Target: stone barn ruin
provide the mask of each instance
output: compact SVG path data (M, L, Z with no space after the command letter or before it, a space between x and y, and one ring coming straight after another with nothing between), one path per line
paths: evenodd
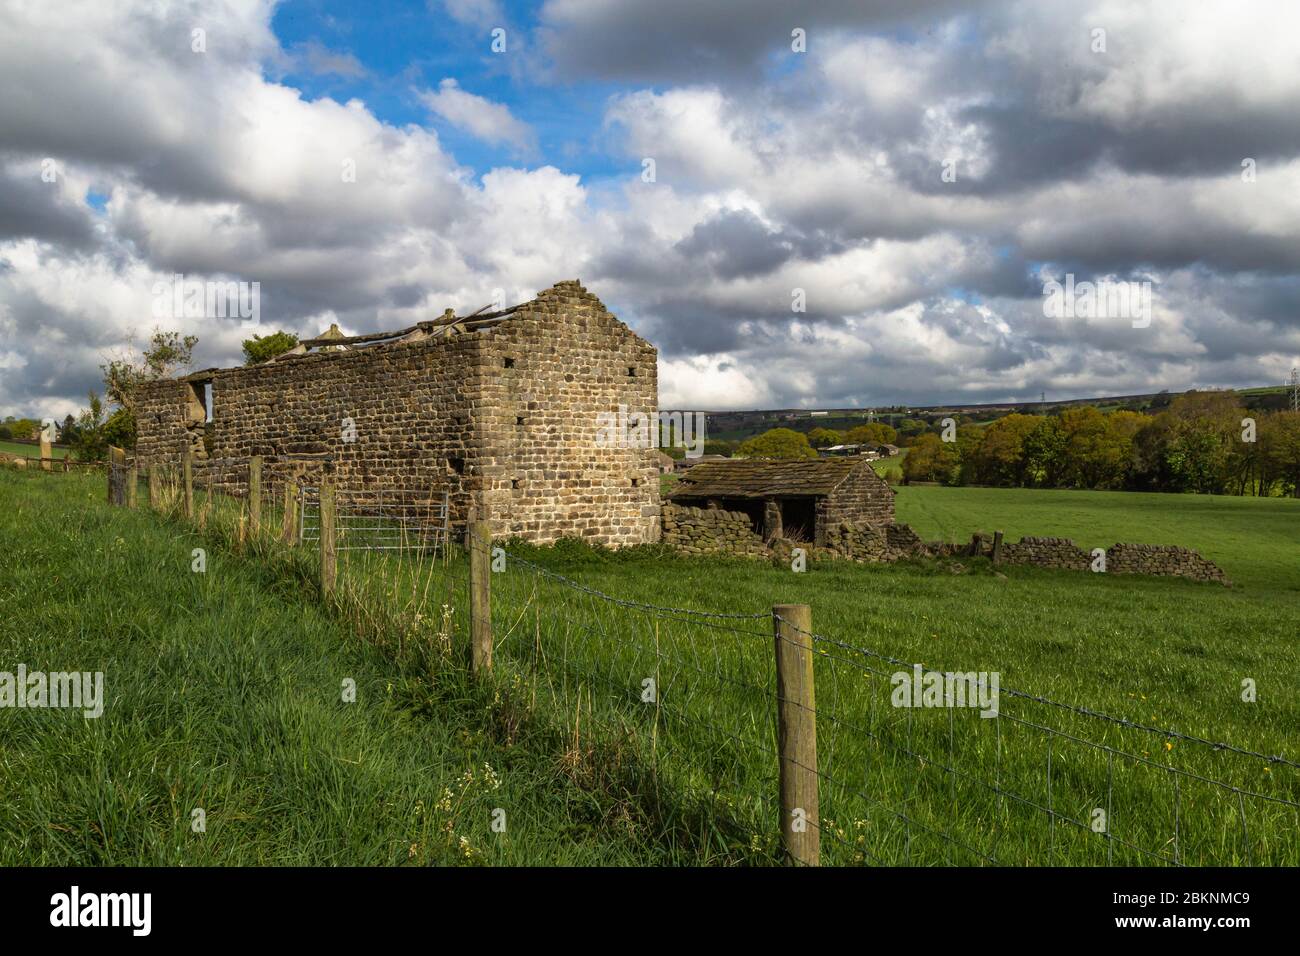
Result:
M699 463L685 472L669 499L675 505L747 514L751 531L767 541L780 538L825 545L842 521L855 525L888 525L894 522L894 491L864 459L776 460L744 459Z
M293 478L310 484L328 473L341 491L388 489L398 493L449 494L452 525L463 525L472 506L498 536L517 536L542 545L567 536L615 547L658 540L660 508L655 448L616 446L600 439L601 417L624 407L653 416L657 414L657 350L608 312L600 300L575 281L560 282L528 302L499 311L460 317L450 313L396 332L345 336L336 329L257 366L209 370L146 385L137 396L137 460L176 463L188 450L200 470L207 460L238 461L261 455L270 482ZM211 419L211 449L205 448L204 429Z

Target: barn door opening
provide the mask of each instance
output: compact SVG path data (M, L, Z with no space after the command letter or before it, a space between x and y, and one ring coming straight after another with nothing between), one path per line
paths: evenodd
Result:
M802 542L811 542L815 540L816 526L816 510L814 497L780 499L780 505L783 536L790 540Z

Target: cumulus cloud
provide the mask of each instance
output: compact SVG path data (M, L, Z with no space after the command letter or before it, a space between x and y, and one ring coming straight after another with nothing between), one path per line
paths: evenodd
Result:
M332 75L342 77L356 78L366 75L366 69L355 56L350 53L331 50L317 41L309 41L295 48L292 52L295 60L311 73L318 75Z
M904 403L1126 392L1281 381L1300 353L1300 72L1291 44L1300 11L1262 0L1234 4L1052 0L829 2L805 9L759 0L739 16L729 4L548 0L533 34L512 26L510 62L489 69L553 103L578 89L600 105L580 133L626 174L578 175L510 107L475 93L477 78L450 75L415 97L434 117L433 128L385 122L361 99L310 97L273 77L288 57L342 89L363 67L349 51L308 44L283 51L271 28L272 0L193 0L135 8L73 0L59 8L0 2L0 414L74 412L108 354L152 331L151 288L175 274L261 282L263 324L311 335L332 321L353 332L399 327L451 308L475 310L496 296L519 301L560 279L579 277L660 350L662 404L706 408ZM1046 316L1042 284L1069 272L1079 279L1152 282L1152 325ZM201 365L236 363L243 331L232 321L176 318L163 324L200 335ZM480 33L504 22L492 0L445 0L429 10ZM449 148L448 127L510 152L512 164L473 170ZM790 50L792 29L806 30L807 53ZM206 53L192 49L195 26L205 30Z
M434 113L455 127L465 130L478 139L491 144L508 144L525 153L534 153L536 148L535 135L530 127L513 116L508 107L461 89L454 78L444 78L436 91L425 91L420 94L421 101Z

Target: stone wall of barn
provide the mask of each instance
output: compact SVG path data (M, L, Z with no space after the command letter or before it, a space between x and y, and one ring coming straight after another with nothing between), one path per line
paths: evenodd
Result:
M185 381L169 379L143 384L138 388L136 396L137 443L134 454L141 459L160 460L178 460L187 449L198 461L208 457L203 444L203 432L206 421L206 410L201 392Z
M885 480L879 477L869 464L856 469L830 494L819 499L817 505L817 542L824 545L829 531L844 522L859 526L874 525L883 526L894 522L894 491Z
M421 341L397 342L349 350L317 352L250 367L212 372L213 459L239 461L262 455L270 484L293 472L311 479L329 469L340 489L380 489L450 495L452 524L463 523L472 505L500 537L514 535L542 544L570 536L613 547L658 540L659 494L653 447L637 447L638 438L653 439L652 427L628 441L604 441L602 412L617 422L620 411L657 415L657 351L611 315L595 297L574 281L559 283L508 319L490 328ZM188 446L201 459L193 427L192 388L182 380L151 385L140 393L138 459L175 462ZM196 435L202 436L202 405Z
M472 416L482 429L481 461L485 495L496 535L516 535L541 544L569 536L615 546L657 541L660 533L660 507L657 453L657 350L609 313L598 299L576 282L561 282L491 332L490 374L484 374L475 392Z

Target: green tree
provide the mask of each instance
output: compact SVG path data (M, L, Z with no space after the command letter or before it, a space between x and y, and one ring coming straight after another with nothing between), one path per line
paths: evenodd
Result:
M1235 393L1228 391L1187 392L1173 400L1168 412L1172 420L1171 436L1166 451L1169 470L1179 489L1202 493L1222 493L1233 482L1234 472L1239 465L1240 422L1248 413L1239 404Z
M280 330L266 336L254 334L252 338L243 341L242 346L245 358L244 365L249 366L259 364L290 350L298 345L299 340L296 334Z
M1025 450L1025 442L1043 421L1042 417L1014 413L994 421L981 430L979 443L963 459L963 479L965 483L1010 486L1020 486L1030 483Z
M898 434L896 430L890 426L880 422L872 422L856 426L845 435L845 442L851 444L893 444L897 442Z
M903 418L899 423L897 427L898 434L903 438L908 438L916 436L925 432L929 427L927 422L921 419L907 418Z
M136 439L136 418L125 409L119 408L109 415L102 428L101 433L105 445L115 446L126 449L131 449L135 447Z
M11 416L6 418L3 427L7 433L4 437L26 441L38 438L41 424L35 420L24 418L20 419Z
M113 359L101 366L106 396L110 402L134 415L136 391L141 384L172 377L179 371L191 366L193 349L198 341L197 336L181 336L179 332L155 330L151 337L149 346L143 350L139 360L133 357Z
M787 428L775 428L742 443L737 450L737 456L753 458L784 459L809 459L818 457L816 450L809 444L807 436L797 431Z
M1267 494L1274 483L1278 483L1282 494L1300 498L1300 412L1278 411L1269 415L1260 422L1258 437L1263 472L1260 484L1262 494Z
M92 390L89 394L89 405L78 417L76 438L72 451L75 458L82 461L94 461L103 460L107 455L108 442L104 435L104 415L103 404L98 394Z
M815 448L824 448L834 446L842 443L843 439L842 433L836 430L823 427L817 427L810 430L807 435L809 443Z
M115 439L129 442L119 447L133 448L136 434L135 410L137 389L145 383L173 377L179 372L192 364L192 352L199 339L194 335L181 336L179 332L155 330L150 339L149 346L143 350L140 357L116 358L101 366L106 396L117 409L111 421L111 429Z
M1142 424L1142 415L1122 410L1105 415L1093 406L1067 408L1059 417L1061 429L1065 437L1063 479L1070 486L1094 489L1110 489L1123 487L1132 469L1134 438Z
M72 445L75 440L77 427L76 420L73 415L68 414L60 426L57 437L59 444Z
M1065 467L1065 454L1066 436L1057 417L1041 418L1033 431L1024 438L1022 446L1023 466L1026 485L1042 487L1057 487L1061 482Z
M936 481L951 484L957 479L960 467L960 457L956 444L943 442L937 434L927 432L914 440L902 465L903 474L905 481Z

